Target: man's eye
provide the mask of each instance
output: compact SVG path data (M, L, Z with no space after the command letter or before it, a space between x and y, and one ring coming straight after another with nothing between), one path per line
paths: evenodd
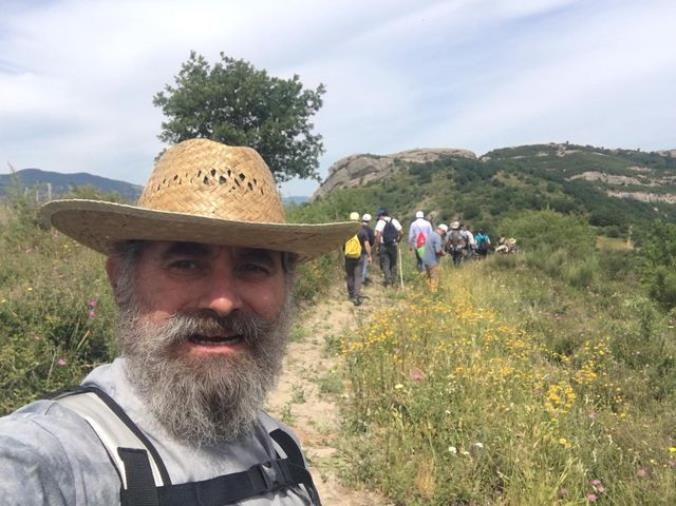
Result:
M270 270L267 266L261 264L251 263L247 263L239 266L238 269L240 273L245 274L252 274L265 275L269 274Z
M169 267L172 269L180 271L194 271L200 268L197 262L193 260L178 260L171 263Z

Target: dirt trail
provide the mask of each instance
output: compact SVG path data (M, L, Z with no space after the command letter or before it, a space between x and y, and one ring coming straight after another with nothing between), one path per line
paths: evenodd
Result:
M335 445L340 422L337 404L339 393L325 393L320 390L320 383L325 385L324 390L337 391L330 386L336 384L339 378L337 370L340 366L340 358L327 352L327 341L356 327L359 321L367 316L374 308L377 291L374 287L368 287L362 292L369 297L361 307L355 307L337 287L327 298L297 315L298 329L289 347L284 366L284 372L276 389L269 397L267 408L270 413L294 428L311 463L312 474L324 506L386 506L391 504L377 493L364 490L355 490L342 485L338 478L339 469L346 465Z

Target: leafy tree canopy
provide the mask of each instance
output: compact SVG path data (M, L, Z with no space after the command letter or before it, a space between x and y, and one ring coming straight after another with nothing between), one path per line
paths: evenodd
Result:
M286 181L294 177L318 179L318 157L324 152L321 135L312 133L313 125L310 119L321 107L325 87L321 83L315 90L304 89L298 74L287 80L269 76L265 70L258 70L248 62L220 54L221 60L211 66L203 56L191 52L189 59L183 64L173 86L168 85L153 97L153 104L161 108L168 120L162 123L162 131L158 138L172 144L191 138L208 138L232 145L250 146L257 150L269 166L278 182Z

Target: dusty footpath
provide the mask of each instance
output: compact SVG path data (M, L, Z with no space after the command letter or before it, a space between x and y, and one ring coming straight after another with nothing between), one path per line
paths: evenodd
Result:
M369 309L369 300L357 309L337 291L316 305L299 312L284 364L284 372L275 391L270 395L267 405L268 411L292 427L300 439L305 453L311 464L311 471L324 506L385 506L390 503L377 493L349 488L339 482L339 470L347 465L336 446L340 421L337 402L341 393L324 393L319 385L325 385L324 390L336 390L329 387L338 380L339 357L327 352L327 343L353 328Z

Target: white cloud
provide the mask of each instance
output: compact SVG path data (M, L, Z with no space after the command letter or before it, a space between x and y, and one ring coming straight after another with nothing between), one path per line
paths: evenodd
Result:
M348 0L329 2L307 1L102 1L66 0L34 3L11 2L0 22L0 156L18 166L66 171L83 170L140 183L148 176L153 157L162 147L157 138L162 118L151 97L171 81L192 48L214 62L220 52L243 59L284 78L297 73L309 88L326 83L325 105L315 122L328 150L322 161L322 172L338 158L357 152L387 153L422 146L465 147L478 151L536 141L563 140L633 147L675 147L669 136L676 118L669 84L676 82L675 35L676 4L670 1L478 0L432 1L407 0L363 2ZM309 193L317 185L305 182L286 185L284 191Z

